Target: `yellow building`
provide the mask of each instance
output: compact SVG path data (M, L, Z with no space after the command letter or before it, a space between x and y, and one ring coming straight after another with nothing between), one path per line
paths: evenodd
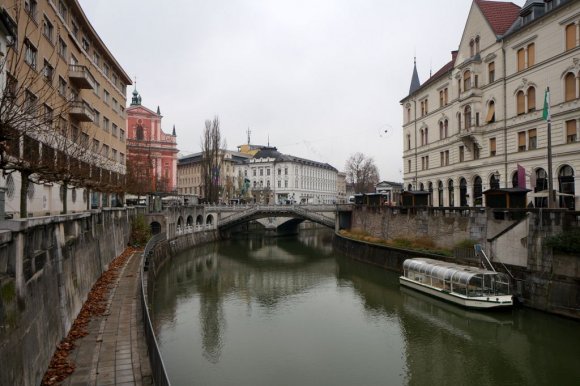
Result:
M13 93L16 100L25 100L17 107L35 118L35 126L31 129L28 124L13 124L20 137L9 148L10 162L18 165L17 171L23 171L22 166L34 158L42 167L31 168L33 184L28 187L28 215L52 214L62 212L64 196L68 198L68 212L116 204L116 193L121 193L125 175L126 135L126 86L131 84L131 80L89 22L77 0L9 0L1 2L2 17L13 29L3 61L3 69L6 79L3 85L3 96ZM6 211L18 216L20 180L23 173L14 173L2 179L2 185L6 191ZM58 168L61 163L68 166L56 172L51 168L53 158Z
M545 91L549 86L551 119L552 181L558 196L557 205L570 208L579 207L580 144L577 137L580 124L580 2L571 0L529 1L521 8L513 3L475 0L472 4L457 51L453 51L451 60L424 83L420 83L415 69L409 93L401 102L403 108L404 154L404 184L406 190L427 190L431 192L430 203L435 206L472 206L485 204L483 192L489 189L530 189L526 202L538 206L546 206L549 168L547 157L548 141L546 120L542 119Z

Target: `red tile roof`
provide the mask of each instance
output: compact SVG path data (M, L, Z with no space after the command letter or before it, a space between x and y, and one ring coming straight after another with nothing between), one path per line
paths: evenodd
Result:
M518 17L521 8L515 4L510 2L504 2L481 0L475 0L476 3L489 23L491 27L496 35L502 35L505 33Z

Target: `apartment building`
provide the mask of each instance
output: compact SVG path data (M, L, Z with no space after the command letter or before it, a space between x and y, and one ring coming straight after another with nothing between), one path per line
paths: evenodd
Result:
M458 48L451 53L451 60L424 82L420 83L415 66L408 96L400 100L403 109L404 185L407 191L429 191L429 203L434 206L472 206L485 205L484 191L491 189L528 189L526 203L536 206L546 206L549 174L547 120L543 119L543 109L546 91L549 87L549 108L551 119L552 184L557 194L557 206L574 209L580 206L580 145L579 139L580 114L580 1L572 0L527 1L523 7L507 2L475 0L472 4Z
M31 181L27 186L28 216L57 214L63 211L65 201L70 212L118 204L124 188L126 145L125 141L126 125L125 119L126 87L131 84L131 80L92 26L77 0L7 0L0 5L0 12L10 30L6 54L1 58L3 71L2 98L3 107L9 106L20 119L11 121L6 115L0 118L10 126L3 167L6 173L0 178L0 184L5 190L6 212L18 218L20 208L20 193L23 179Z

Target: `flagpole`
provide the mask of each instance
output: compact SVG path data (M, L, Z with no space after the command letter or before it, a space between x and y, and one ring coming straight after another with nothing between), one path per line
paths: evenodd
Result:
M543 118L547 120L547 147L548 169L548 208L555 208L555 202L553 185L552 168L552 156L551 133L551 124L550 103L549 86L546 89L544 104Z

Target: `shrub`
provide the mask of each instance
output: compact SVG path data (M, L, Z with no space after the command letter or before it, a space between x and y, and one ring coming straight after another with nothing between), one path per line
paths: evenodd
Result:
M455 247L455 248L460 249L471 249L475 246L474 245L478 243L476 240L468 239L464 239L456 244Z
M580 254L580 229L571 229L554 236L547 237L545 241L545 245L552 248L555 251L568 254Z
M145 246L151 236L150 228L146 221L145 217L142 213L133 218L131 226L131 234L130 238L131 240L131 244L138 246Z

